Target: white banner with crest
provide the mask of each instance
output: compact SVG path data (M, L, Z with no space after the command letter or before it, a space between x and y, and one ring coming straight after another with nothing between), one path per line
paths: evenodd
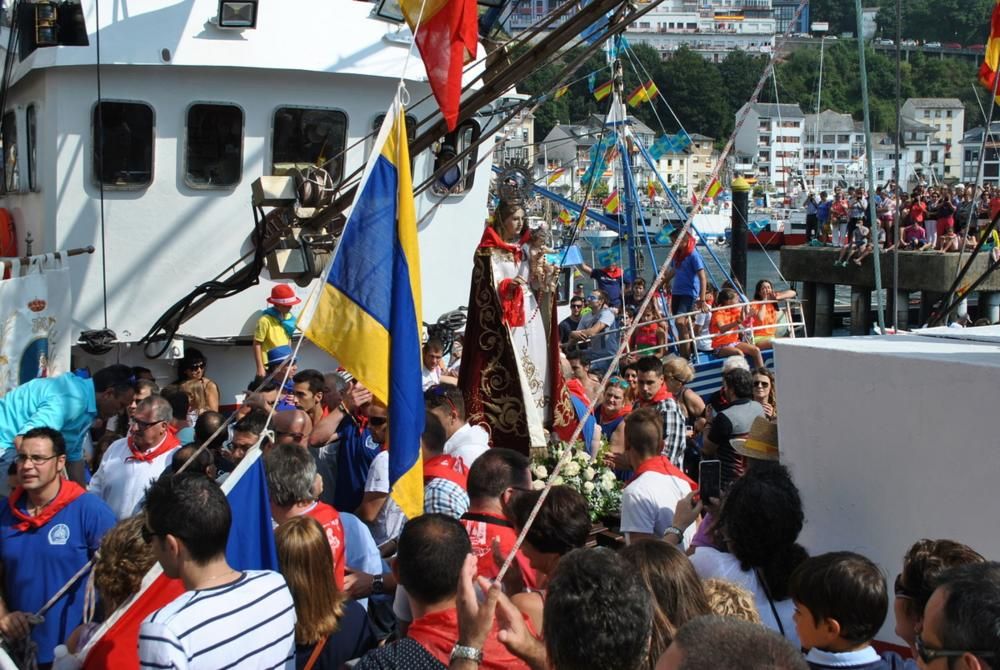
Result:
M17 259L3 259L6 266L10 268L9 277L0 281L0 397L19 385L36 378L59 375L70 370L70 343L71 305L68 265L59 253L31 258L29 263L23 264Z

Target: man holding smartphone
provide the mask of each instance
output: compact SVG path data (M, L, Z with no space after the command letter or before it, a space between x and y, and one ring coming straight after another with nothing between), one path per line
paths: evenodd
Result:
M653 408L642 408L633 411L625 420L625 454L636 475L623 491L622 504L621 530L625 535L627 544L645 538L663 539L667 534L679 535L687 544L693 537L695 528L691 526L685 531L673 524L674 511L679 501L687 496L697 486L661 452L663 431L661 414Z

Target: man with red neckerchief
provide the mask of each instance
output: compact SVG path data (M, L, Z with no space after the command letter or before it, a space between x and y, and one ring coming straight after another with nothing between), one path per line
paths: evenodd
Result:
M662 452L676 465L680 465L686 445L686 426L684 417L675 400L664 383L663 363L656 356L646 356L637 361L639 399L634 405L638 408L653 408L661 415L663 429Z
M16 464L20 484L9 497L0 501L0 560L3 576L3 598L0 602L0 634L13 642L29 636L38 645L37 660L39 664L52 664L55 646L63 642L83 620L86 578L78 580L47 611L42 622L29 626L28 616L35 613L66 584L94 555L104 534L115 524L114 514L98 497L87 493L77 484L60 476L66 464L66 442L60 432L42 427L26 431L17 449Z
M696 530L692 527L684 531L673 524L674 511L679 501L687 496L697 485L660 453L661 417L654 408L643 408L632 412L625 420L625 453L635 471L636 476L626 487L622 496L621 530L629 543L645 538L662 539L668 533L683 535L685 542L690 542Z
M355 666L357 670L444 670L455 653L481 655L480 668L487 670L525 670L528 666L511 654L499 640L497 625L492 625L480 648L456 648L459 638L456 598L459 582L466 560L471 562L469 538L461 524L456 520L441 514L425 514L406 523L400 536L397 558L392 571L407 590L415 619L408 628L406 637L370 652Z
M173 416L171 404L161 396L151 396L138 404L129 435L111 444L102 458L100 466L88 485L88 491L97 495L110 507L118 519L124 519L136 513L143 501L146 488L165 471L172 461L172 453L181 446L175 433L170 430L170 422Z
M469 470L467 489L470 501L468 510L460 519L469 535L473 553L477 559L477 575L493 580L499 575L499 568L495 557L496 553L505 558L514 546L518 533L505 512L505 507L514 496L531 488L530 462L527 457L510 449L492 448L482 455ZM538 585L535 573L527 560L519 550L514 566L520 570L510 570L508 574L519 571L524 587L534 589Z
M469 508L469 499L466 492L468 471L462 459L444 453L444 445L447 439L444 427L438 416L428 410L425 414L425 429L421 436L421 446L423 462L424 492L424 513L441 513L459 519Z

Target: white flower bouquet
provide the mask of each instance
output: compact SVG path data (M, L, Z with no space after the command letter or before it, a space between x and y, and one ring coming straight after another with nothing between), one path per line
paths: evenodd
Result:
M544 456L534 458L532 465L533 489L542 489L549 483L569 486L583 495L587 501L591 520L596 521L604 517L620 514L623 485L616 477L613 471L603 464L603 455L610 449L606 441L602 441L601 449L593 460L583 447L582 441L573 446L561 442L549 448ZM551 476L558 463L569 451L568 460L556 477Z

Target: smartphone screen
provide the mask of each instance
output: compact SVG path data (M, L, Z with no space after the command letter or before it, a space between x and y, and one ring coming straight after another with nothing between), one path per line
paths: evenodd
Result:
M699 465L699 493L701 500L707 503L712 498L721 498L721 462L718 460L702 460Z

